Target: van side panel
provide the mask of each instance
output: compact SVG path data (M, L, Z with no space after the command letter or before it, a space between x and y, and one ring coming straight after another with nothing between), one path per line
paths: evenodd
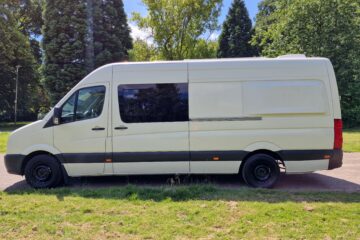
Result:
M119 86L133 86L138 84L143 86L147 84L187 84L187 64L183 62L168 62L166 63L146 63L122 65L118 65L114 66L113 73L114 78L112 92L113 97L112 102L112 130L113 164L114 174L120 175L137 174L156 174L189 173L189 125L187 121L177 122L140 122L132 123L126 122L121 116L119 108Z
M329 113L329 103L327 98L326 89L323 82L318 80L283 80L281 81L246 81L242 83L243 87L242 92L243 93L242 100L244 107L243 114L246 115L296 115L294 114L301 115L308 114L319 115Z
M250 61L228 62L215 63L209 62L189 62L190 145L190 153L198 151L210 151L215 160L218 152L231 151L243 151L248 154L250 148L253 152L255 145L259 150L282 151L300 150L304 159L283 159L289 173L304 172L327 169L329 160L324 158L322 154L318 155L319 150L330 150L333 146L333 120L332 97L327 70L322 59L302 59L272 60L261 59ZM190 167L192 173L221 173L214 167L206 167L203 161L191 159ZM246 154L241 154L232 159L236 172ZM221 169L224 162L221 158L215 162L211 157L207 160ZM321 160L313 163L309 161ZM315 156L312 151L316 151Z

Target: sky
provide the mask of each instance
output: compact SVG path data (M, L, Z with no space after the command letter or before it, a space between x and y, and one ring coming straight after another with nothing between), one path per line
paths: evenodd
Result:
M123 0L125 8L125 10L129 20L131 17L131 13L134 12L139 12L143 15L145 16L147 12L146 7L142 4L141 0ZM251 19L254 23L254 19L258 10L257 8L258 4L261 0L245 0L245 3L248 10ZM135 26L135 24L130 22L130 26L132 30L132 36L134 39L139 38L143 39L147 39L147 33L142 31ZM232 2L232 0L223 0L223 5L221 14L219 18L219 23L221 26L227 14ZM217 38L220 32L215 32L217 33L212 34L210 38L214 40Z

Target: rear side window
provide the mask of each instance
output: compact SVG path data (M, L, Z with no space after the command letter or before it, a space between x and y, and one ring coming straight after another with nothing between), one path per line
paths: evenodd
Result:
M96 86L94 87L90 87L81 89L74 93L65 103L62 107L61 123L64 123L76 121L88 119L95 118L101 115L104 103L105 93L105 86Z
M119 108L122 121L126 123L138 123L161 122L175 122L188 121L188 83L177 83L175 84L139 84L119 85L118 90Z

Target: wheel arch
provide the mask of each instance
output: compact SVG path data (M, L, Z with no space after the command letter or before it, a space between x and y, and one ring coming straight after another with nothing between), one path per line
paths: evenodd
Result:
M22 161L21 171L21 175L24 175L25 168L27 164L30 160L31 159L36 156L43 155L48 155L52 157L58 161L58 163L62 166L61 162L56 155L53 154L47 151L43 150L39 150L37 151L31 152L31 153L25 156L23 162Z
M281 157L277 152L267 149L260 149L250 152L246 155L242 161L239 169L239 173L243 172L242 171L242 169L246 161L251 157L257 154L265 154L270 156L277 160L281 161L281 163L284 167L285 165L284 161Z

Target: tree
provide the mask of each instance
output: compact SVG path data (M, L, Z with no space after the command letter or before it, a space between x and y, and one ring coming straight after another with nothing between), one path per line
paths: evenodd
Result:
M256 55L254 48L250 43L251 38L252 34L252 23L247 10L245 4L243 0L234 0L223 25L222 32L220 36L219 41L218 57L222 58L233 57L250 57Z
M43 70L44 78L44 83L50 95L51 101L53 105L87 74L95 68L108 63L122 61L128 59L128 51L132 46L132 42L122 0L80 0L70 1L62 0L56 1L47 0L45 6L44 17L43 40L43 48L45 53Z
M108 63L128 60L128 52L132 47L132 39L130 35L130 29L127 22L127 19L122 0L101 0L103 1L93 0L94 22L94 37L93 35L94 43L95 67L98 67Z
M171 0L161 0L157 1L149 0L142 0L148 10L148 14L146 17L142 17L139 13L133 13L133 20L136 22L140 29L149 31L154 42L154 46L162 59L172 60L179 59L189 58L204 34L211 33L218 28L217 20L221 7L221 0L189 0L185 1Z
M94 41L94 7L93 0L86 0L86 21L87 25L85 39L85 63L87 72L91 72L95 67L95 62Z
M51 104L55 104L67 92L86 75L85 63L85 46L84 42L86 27L86 18L85 5L83 0L76 0L72 1L60 0L57 1L47 0L45 5L44 16L43 39L44 61L43 70L45 86L49 93L51 101Z
M139 61L149 61L156 60L158 56L158 54L154 46L141 39L136 39L133 44L133 49L129 51L129 60L132 61L138 62Z
M192 52L191 56L190 54L190 59L204 59L215 58L217 57L218 43L217 41L213 41L209 40L208 41L204 39L200 39Z
M256 48L257 53L263 52L262 51L262 46L267 45L271 43L271 39L263 37L264 36L258 32L266 33L268 29L274 23L278 20L277 14L275 12L279 8L284 1L280 0L264 0L259 3L258 8L258 12L256 16L256 26L253 32L252 38L251 41L252 46Z
M7 0L7 7L9 11L10 11L14 19L17 24L17 29L22 33L29 39L31 48L32 48L33 54L38 64L41 64L42 53L41 52L40 43L37 38L41 35L41 29L43 24L42 13L43 0L21 0L23 1L15 0Z
M136 39L133 45L133 49L129 51L129 55L130 61L152 61L161 59L161 57L154 45L145 41L140 39ZM193 59L216 58L217 51L218 45L217 41L207 41L204 39L199 39L198 42L188 58Z
M36 103L34 103L32 95L37 90L39 77L37 70L37 65L31 49L29 39L21 32L11 3L7 2L8 3L0 3L0 87L0 121L9 120L13 118L15 94L16 65L20 65L19 78L18 116L23 119L27 119L36 116Z
M289 53L303 53L309 56L321 56L329 58L333 63L337 78L339 90L341 97L341 103L344 122L348 126L360 125L360 60L358 56L360 56L360 2L349 0L295 0L291 1L283 0L279 0L272 3L274 7L270 13L257 16L256 33L252 43L262 48L262 55L269 56L276 56Z

